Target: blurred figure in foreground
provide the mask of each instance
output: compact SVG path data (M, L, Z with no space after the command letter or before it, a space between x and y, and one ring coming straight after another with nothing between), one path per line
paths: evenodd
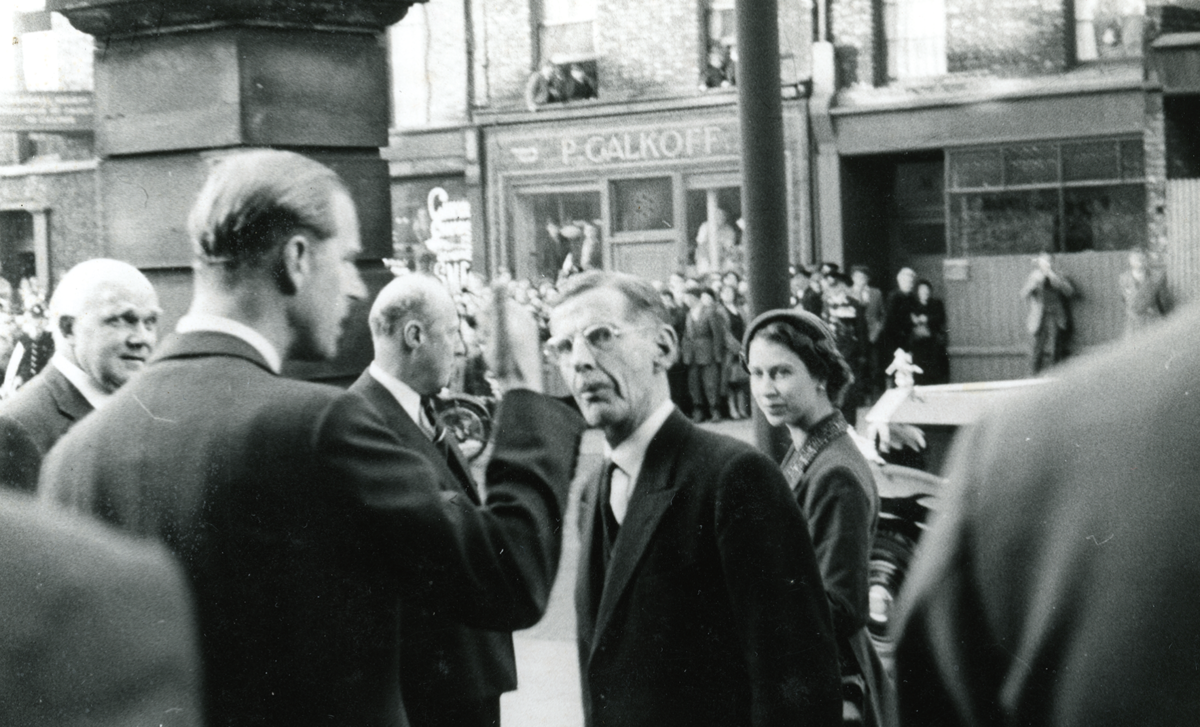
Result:
M51 447L79 420L101 404L145 365L157 340L157 324L160 311L157 295L147 278L134 265L111 259L93 259L74 266L61 280L50 302L51 325L56 351L48 366L0 406L0 484L32 493L36 488L42 460Z
M1125 336L1132 335L1164 317L1170 311L1171 305L1165 275L1162 271L1151 267L1146 252L1142 250L1133 250L1129 256L1129 269L1119 276L1119 285L1126 311Z
M1200 711L1196 658L1200 651L1200 621L1193 617L1200 586L1200 438L1195 425L1200 419L1200 309L1192 308L1136 342L1061 370L1056 381L1037 387L962 436L956 446L949 496L939 505L938 519L923 540L900 601L897 661L899 701L903 725L1107 727L1194 724Z
M869 614L869 555L878 520L880 503L874 477L865 459L851 438L847 422L837 406L853 378L850 367L839 351L836 339L820 319L803 311L776 310L762 314L749 325L742 350L749 370L751 387L756 402L771 426L786 426L793 441L780 466L808 523L831 610L840 659L844 723L876 726L889 723L885 713L890 686L867 630Z
M494 340L511 344L496 377L508 392L501 404L485 506L443 494L457 485L447 468L398 438L375 409L357 393L280 376L283 359L326 360L335 357L345 316L366 291L355 264L361 248L356 206L343 182L331 169L298 154L279 150L230 154L216 164L193 207L188 226L196 258L192 307L148 368L60 440L44 464L39 490L42 499L93 514L123 529L166 542L187 571L195 598L204 664L206 717L220 727L315 725L402 725L405 721L399 671L403 626L398 616L400 602L416 604L477 628L508 630L532 626L543 614L561 551L562 514L584 423L569 408L542 395L536 324L513 304ZM519 323L522 339L507 335Z
M26 495L0 493L0 677L0 724L24 727L59 727L63 725L201 727L200 672L188 588L181 572L163 547L122 537L92 521L46 510Z
M558 365L588 423L605 431L607 461L599 478L586 486L580 503L582 544L575 598L584 718L588 727L625 727L629 725L750 727L835 725L839 714L837 658L826 600L806 525L776 465L749 445L695 426L677 411L669 399L667 371L678 353L674 330L651 284L631 275L595 272L574 278L552 313L547 353Z

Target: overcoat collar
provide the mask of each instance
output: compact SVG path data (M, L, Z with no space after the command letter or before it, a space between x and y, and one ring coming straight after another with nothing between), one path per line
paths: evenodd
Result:
M198 331L171 335L156 352L152 358L152 363L164 360L212 356L227 356L243 358L260 367L270 374L275 375L268 363L258 351L247 342L235 336L225 333L210 331Z
M46 376L45 380L49 392L60 412L71 421L77 421L92 411L93 407L82 394L66 377L57 367L51 365L45 370Z
M616 607L633 576L657 527L680 487L685 485L674 476L678 459L694 425L677 410L671 414L650 443L626 515L614 544L596 616L595 627L591 641L593 653L612 617ZM593 533L593 540L600 535Z

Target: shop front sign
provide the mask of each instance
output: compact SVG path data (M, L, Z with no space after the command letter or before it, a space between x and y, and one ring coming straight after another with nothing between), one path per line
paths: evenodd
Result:
M691 123L648 125L610 129L566 129L561 132L545 131L536 134L528 132L499 140L501 164L504 168L545 170L598 168L631 163L648 163L735 157L739 154L737 124L735 120L707 119Z

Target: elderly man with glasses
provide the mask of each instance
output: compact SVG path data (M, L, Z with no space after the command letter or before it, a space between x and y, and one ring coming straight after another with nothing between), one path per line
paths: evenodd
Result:
M646 281L627 275L594 271L571 280L551 315L547 354L558 366L589 425L603 429L609 457L599 479L586 487L581 501L583 545L576 589L577 630L585 721L591 727L651 724L663 727L699 725L829 725L840 723L841 705L837 659L829 611L806 525L777 466L767 457L742 442L698 428L674 408L669 398L667 371L677 355L676 335L656 290Z

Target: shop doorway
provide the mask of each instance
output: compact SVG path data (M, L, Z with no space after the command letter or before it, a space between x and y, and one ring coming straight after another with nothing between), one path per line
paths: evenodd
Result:
M36 279L38 271L35 240L34 217L30 212L17 210L0 211L0 304L7 310L11 311L17 302L17 292L23 279L30 278Z
M579 270L603 267L603 223L600 192L592 190L521 193L517 197L516 213L512 228L512 272L516 277L533 281L556 280L563 270Z

